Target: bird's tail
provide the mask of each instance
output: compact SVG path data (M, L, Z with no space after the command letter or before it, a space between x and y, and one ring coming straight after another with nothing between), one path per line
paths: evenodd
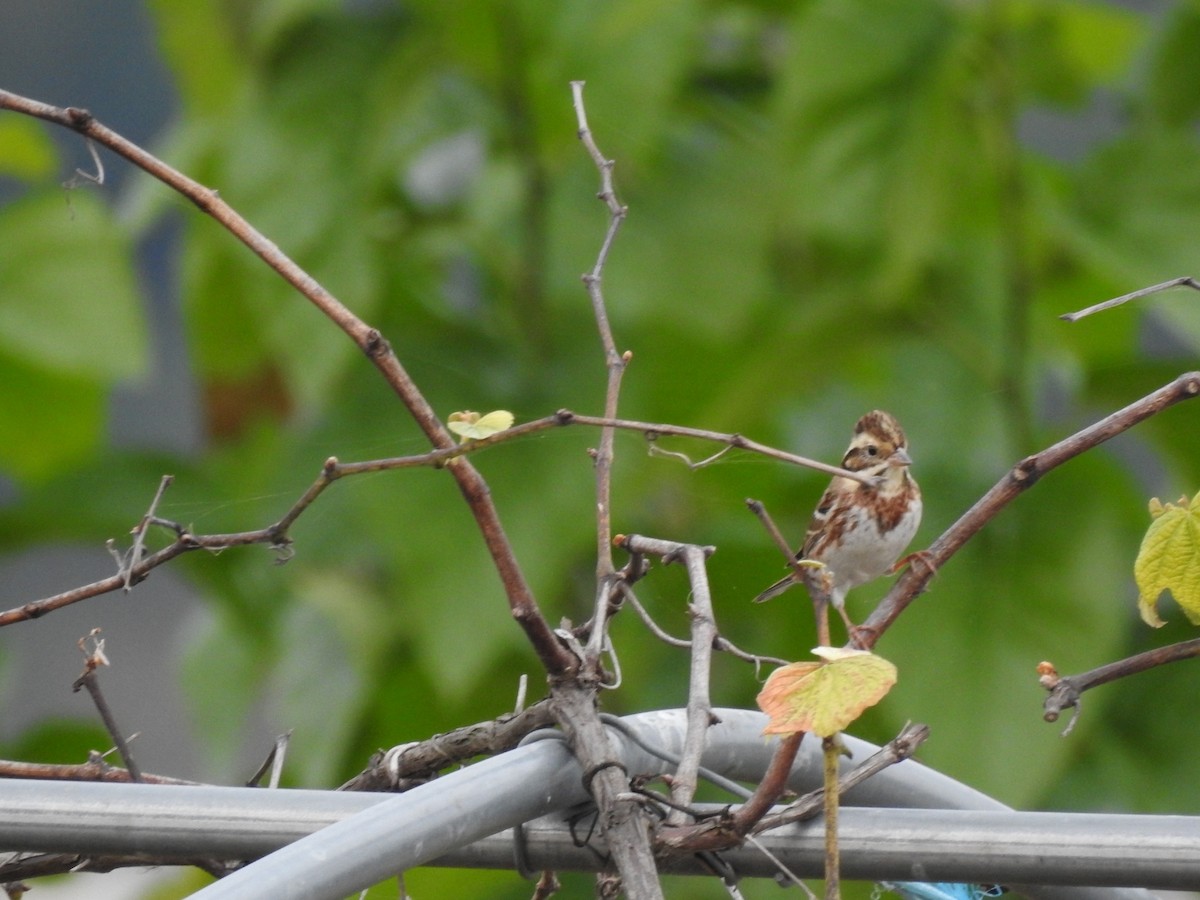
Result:
M798 583L798 582L793 574L789 574L767 588L755 597L753 602L758 603L766 602L783 593Z

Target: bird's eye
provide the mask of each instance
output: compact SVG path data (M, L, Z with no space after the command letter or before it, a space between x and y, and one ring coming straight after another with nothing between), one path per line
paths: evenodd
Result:
M868 456L874 457L878 455L878 448L874 445L869 445L865 448Z

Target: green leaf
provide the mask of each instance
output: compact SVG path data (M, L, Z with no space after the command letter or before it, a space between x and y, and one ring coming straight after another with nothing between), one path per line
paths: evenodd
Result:
M1110 5L1092 4L1045 3L1038 0L1017 0L1006 7L1020 39L1022 70L1034 66L1033 80L1040 91L1053 98L1064 99L1063 90L1080 99L1092 88L1115 81L1126 72L1145 33L1144 19L1130 11ZM1029 78L1031 73L1022 71L1023 77Z
M1188 127L1200 112L1200 63L1194 50L1200 40L1200 5L1194 2L1184 2L1172 5L1162 24L1161 38L1151 63L1148 91L1153 108L1168 124Z
M230 101L239 94L240 61L231 20L218 6L181 0L152 0L149 4L156 20L161 48L179 84L182 99L190 110L203 114L223 115L228 112Z
M231 781L242 750L243 731L250 708L258 697L266 662L262 647L228 614L203 610L187 631L190 641L180 661L179 676L190 706L191 720L197 724L196 733L201 736L210 780Z
M1200 149L1190 132L1156 129L1142 133L1128 134L1099 151L1078 174L1074 191L1077 219L1063 236L1087 265L1131 289L1160 282L1187 272L1195 253L1191 236L1200 230Z
M364 661L354 653L335 616L317 606L314 600L329 608L360 603L363 588L350 578L326 577L300 586L302 591L314 591L310 597L301 596L285 611L277 645L277 660L266 691L273 725L279 732L290 731L294 734L289 755L289 772L302 786L327 787L339 776L339 767L366 696L360 666Z
M1164 590L1169 590L1192 624L1200 624L1200 493L1190 501L1183 496L1178 504L1162 503L1156 498L1150 501L1150 512L1153 520L1147 531L1135 562L1134 572L1139 591L1138 605L1141 617L1147 624L1157 628L1166 623L1157 615L1157 601Z
M112 739L102 725L87 719L52 718L42 721L11 741L5 742L0 751L7 759L24 760L48 764L81 764L87 761L90 751L105 752L112 747ZM115 764L120 765L119 759Z
M57 153L41 124L23 116L7 115L0 117L0 146L4 150L0 157L0 174L31 181L45 179L54 171L57 164Z
M68 191L40 192L0 210L0 348L36 366L55 369L60 375L89 376L107 380L133 377L143 372L147 357L147 336L130 260L131 249L120 228L99 200L86 189Z
M0 348L0 432L6 436L0 443L0 468L22 480L40 480L57 472L67 465L79 462L100 447L103 441L107 404L106 392L95 381L59 371L36 367Z

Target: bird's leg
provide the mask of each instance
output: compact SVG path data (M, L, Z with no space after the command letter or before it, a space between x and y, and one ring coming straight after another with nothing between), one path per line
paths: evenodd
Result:
M828 599L828 595L818 591L811 591L811 597L813 604L817 635L817 646L831 646L828 610L831 604Z
M929 577L931 578L937 574L938 570L937 565L933 562L931 553L926 550L921 550L906 555L891 566L889 570L889 574L893 574L905 568L919 563L924 566Z

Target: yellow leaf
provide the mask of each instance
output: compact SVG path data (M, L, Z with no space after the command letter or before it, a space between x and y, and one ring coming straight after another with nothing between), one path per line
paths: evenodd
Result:
M1177 504L1162 503L1156 498L1150 501L1150 513L1153 519L1143 539L1134 567L1135 578L1139 591L1138 606L1142 620L1152 627L1160 627L1165 623L1157 614L1157 601L1164 590L1169 590L1192 624L1200 624L1200 494L1191 500L1183 496Z
M791 664L772 671L757 699L758 705L771 719L763 734L785 734L806 730L826 738L842 730L859 716L863 710L881 700L896 681L896 668L892 663L868 651L820 647L813 651L823 661Z
M464 440L475 440L485 438L508 429L513 425L514 417L512 413L506 410L497 410L484 415L471 411L454 412L449 415L447 422L448 428Z

